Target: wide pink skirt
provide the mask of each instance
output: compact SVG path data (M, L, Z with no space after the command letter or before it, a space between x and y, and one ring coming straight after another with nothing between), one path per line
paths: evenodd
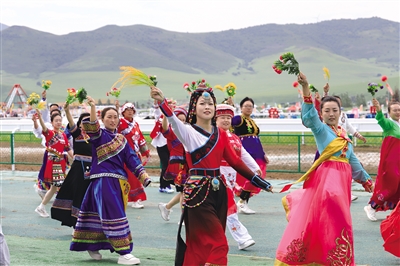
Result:
M354 261L353 238L352 224L350 211L351 171L351 166L347 163L335 161L325 161L309 176L309 178L304 184L302 189L292 192L286 196L286 208L289 213L288 218L289 222L277 249L275 265L355 265Z

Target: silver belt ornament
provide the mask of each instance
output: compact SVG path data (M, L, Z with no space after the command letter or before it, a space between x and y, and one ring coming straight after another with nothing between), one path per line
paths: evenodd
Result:
M215 191L219 190L220 182L218 178L214 177L211 181L212 186L213 190L214 191Z

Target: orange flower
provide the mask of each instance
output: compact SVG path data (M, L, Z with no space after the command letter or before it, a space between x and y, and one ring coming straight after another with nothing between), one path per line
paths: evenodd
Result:
M74 97L76 96L76 90L73 88L69 88L67 89L69 96Z

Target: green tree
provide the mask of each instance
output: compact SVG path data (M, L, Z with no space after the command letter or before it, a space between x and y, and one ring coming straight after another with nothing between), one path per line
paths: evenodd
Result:
M394 92L393 96L391 97L391 101L393 101L400 102L400 100L399 89L395 89Z
M347 92L345 93L338 94L341 99L342 107L352 107L353 105L352 101Z
M99 97L97 105L100 105L98 106L102 105L103 105L103 104L100 98Z
M365 100L365 95L363 94L357 94L356 97L356 104L357 106L364 105L362 106L367 106L366 99Z

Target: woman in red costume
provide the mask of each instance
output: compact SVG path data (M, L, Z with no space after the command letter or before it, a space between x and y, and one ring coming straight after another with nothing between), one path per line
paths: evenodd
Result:
M371 178L365 171L354 154L352 144L345 131L338 124L340 113L340 105L336 97L326 96L321 103L322 123L312 102L310 90L306 77L301 72L297 81L302 85L304 101L302 107L302 120L305 126L311 129L315 139L320 156L302 178L294 183L304 181L301 197L289 197L293 202L289 203L290 209L290 219L277 249L275 266L292 265L355 265L354 258L353 234L350 210L351 195L350 190L352 177L363 185L366 191L372 192L372 185ZM291 185L286 185L282 191L289 189ZM297 194L295 190L293 194Z
M73 152L68 141L66 134L60 130L62 125L62 119L60 113L54 113L51 117L51 123L53 127L53 130L47 128L43 120L41 113L37 110L39 121L42 128L42 133L45 137L46 141L46 151L48 152L46 166L44 173L44 181L52 185L45 195L40 205L35 210L39 215L45 218L50 217L46 210L45 206L50 200L57 190L57 188L61 186L65 178L66 164L67 166L66 158L63 153L68 152L69 157L73 158Z
M143 166L145 165L150 155L150 151L147 146L146 141L141 131L138 123L134 120L134 116L136 112L135 107L133 103L125 103L122 107L121 113L123 117L120 120L118 128L118 132L125 136L130 146L135 152L139 158L142 162ZM130 187L130 192L128 198L128 202L132 202L132 207L137 209L144 208L144 206L141 202L147 199L145 191L143 186L138 179L132 172L125 169L128 174L128 180Z
M182 144L176 136L168 122L167 118L163 115L162 124L162 133L167 141L168 149L170 153L169 162L163 178L168 182L173 181L175 185L177 193L168 203L159 203L158 206L162 217L165 221L169 221L170 217L171 208L175 205L179 203L182 205L183 196L183 186L186 182L188 169L185 156L186 157L184 148ZM176 107L173 111L175 115L180 121L185 122L187 114L187 112L184 108Z
M250 180L256 186L268 191L272 189L271 185L249 169L235 152L229 143L228 137L225 131L214 126L216 101L212 89L207 87L204 80L197 82L197 87L191 94L186 124L182 123L169 108L161 90L155 87L151 87L151 97L158 102L161 109L171 125L174 132L183 145L187 153L186 157L189 168L189 176L184 187L184 208L181 221L184 220L186 231L186 245L180 236L181 225L178 231L178 241L175 260L175 265L227 265L227 256L229 248L225 232L228 206L227 185L224 177L219 174L220 163L223 157L238 172Z
M400 102L391 102L388 107L388 111L390 118L385 118L380 107L379 103L376 99L372 99L373 103L377 110L376 119L383 130L384 139L381 147L380 160L374 192L368 204L364 209L368 218L373 221L377 220L375 215L377 211L393 210L398 203L400 198L400 128L399 124L400 114Z

